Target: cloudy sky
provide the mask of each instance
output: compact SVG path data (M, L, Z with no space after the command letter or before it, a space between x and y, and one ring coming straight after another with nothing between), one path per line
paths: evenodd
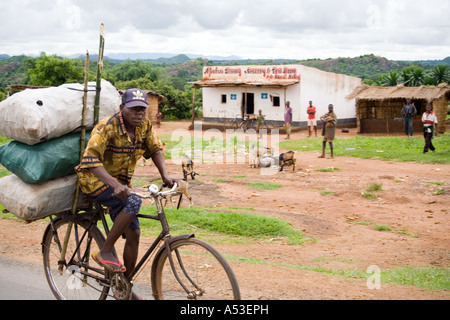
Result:
M235 55L244 58L288 58L295 59L352 57L371 53L392 59L403 60L442 59L450 55L450 0L342 0L338 1L321 0L135 0L1 0L0 5L0 22L2 33L0 40L0 53L12 55L41 53L67 55L86 52L97 53L100 24L104 22L106 43L105 54L153 52L225 56Z

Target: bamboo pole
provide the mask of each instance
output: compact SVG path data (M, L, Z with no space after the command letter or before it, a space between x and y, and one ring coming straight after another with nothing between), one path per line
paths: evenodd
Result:
M195 117L195 105L196 95L196 91L197 87L195 86L194 85L194 89L192 101L192 116L191 123L192 127L194 125Z
M98 123L99 121L99 108L100 102L101 82L101 78L103 66L103 57L105 41L104 36L104 24L102 23L101 25L99 50L97 68L96 92L95 100L94 113L94 125Z
M81 134L80 143L80 148L79 159L81 163L85 147L86 121L87 107L88 85L89 63L89 52L86 52L85 64L84 87L83 105L82 112ZM73 202L72 212L75 214L76 212L79 193L79 184L77 180L76 192L75 190L75 196Z
M81 162L85 147L85 136L86 130L85 126L86 118L88 86L89 60L89 51L86 52L85 64L84 87L84 91L82 113L81 132L80 145L80 149L79 158ZM72 229L73 223L72 221L69 221L67 227L66 233L63 242L60 255L60 261L65 261L66 252ZM77 180L74 199L73 198L72 213L76 214L80 188L78 180ZM60 264L58 267L59 273L62 274L63 272L64 265Z

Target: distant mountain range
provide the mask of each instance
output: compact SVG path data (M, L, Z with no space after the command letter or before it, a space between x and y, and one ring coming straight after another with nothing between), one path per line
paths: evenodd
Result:
M242 60L242 58L233 55L231 56L208 56L193 54L182 54L160 53L111 53L104 57L105 60L109 60L114 62L118 62L126 60L134 60L155 61L163 63L169 61L175 61L171 63L182 63L190 60L199 58L211 60L216 61L226 61L230 60L234 61L238 60ZM63 57L74 59L85 59L85 54L77 53L75 54L67 55L63 55ZM0 59L7 59L11 57L10 55L6 54L0 54ZM90 57L92 60L96 60L99 56L96 54L91 54Z
M152 61L156 63L177 64L186 62L190 60L199 58L211 60L217 62L235 61L248 62L253 62L257 63L272 60L277 63L286 63L302 61L303 62L323 61L336 60L334 59L309 59L307 60L295 59L242 59L241 57L233 55L229 56L209 56L194 54L183 54L161 53L111 53L104 57L105 60L116 62L120 62L126 60L137 60ZM396 60L400 62L413 63L418 63L427 66L440 65L438 64L450 65L450 57L447 57L441 60ZM84 59L86 55L78 53L76 54L67 55L63 57L74 59ZM11 56L7 54L0 54L0 60L10 58ZM91 54L90 56L91 60L98 60L98 54ZM352 58L335 58L338 59L354 59Z

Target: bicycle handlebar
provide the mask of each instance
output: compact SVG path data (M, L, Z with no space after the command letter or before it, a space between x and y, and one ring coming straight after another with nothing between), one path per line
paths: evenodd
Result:
M154 184L150 185L148 189L149 193L149 195L144 195L140 193L135 192L131 192L131 195L134 195L139 197L145 199L152 197L163 197L172 194L174 194L178 191L175 191L177 187L178 186L176 182L173 185L172 189L171 189L167 191L159 191L159 188Z

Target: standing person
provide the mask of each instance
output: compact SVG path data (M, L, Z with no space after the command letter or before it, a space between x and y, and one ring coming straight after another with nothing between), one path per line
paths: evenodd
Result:
M330 148L330 154L329 158L331 159L334 158L333 153L333 142L335 135L335 131L337 123L337 117L335 113L334 112L334 108L332 104L329 104L328 109L329 110L327 113L320 117L320 119L323 123L323 129L322 134L324 137L322 147L322 155L318 157L321 158L325 158L325 154L326 144L328 141Z
M417 111L415 106L412 102L411 104L411 99L407 99L407 103L402 109L401 113L404 119L404 125L405 133L408 137L413 136L413 118L417 115Z
M285 113L285 117L284 115L285 121L284 126L287 135L285 139L290 139L291 128L292 124L292 109L290 106L290 102L288 101L286 102Z
M263 126L265 118L263 114L262 116L262 110L259 110L259 112L257 120L257 131L259 134L259 138L262 138L262 133L261 129Z
M161 124L162 114L160 110L158 108L158 111L156 115L156 123L158 128L160 128Z
M309 134L308 137L311 137L312 133L312 129L314 128L316 138L317 136L317 122L315 118L316 111L316 107L314 106L312 101L309 101L309 105L307 109L308 119L307 123L308 129Z
M130 183L137 162L142 156L147 159L152 158L165 184L172 187L175 180L169 177L166 170L163 155L161 151L163 147L146 115L147 103L147 96L145 92L139 89L129 89L123 94L119 112L104 119L97 124L93 130L80 164L75 168L81 190L90 199L111 208L111 217L114 223L99 253L93 253L93 257L99 264L113 272L124 272L127 277L136 264L140 234L140 228L137 216L142 203L140 198L130 194ZM121 234L126 239L123 258L124 266L114 254L114 246Z
M437 118L435 114L432 110L433 110L432 104L430 102L426 107L426 111L424 112L422 117L423 129L424 133L425 145L423 151L424 155L429 150L435 152L435 148L432 143L432 139L437 129L437 125L438 123Z

